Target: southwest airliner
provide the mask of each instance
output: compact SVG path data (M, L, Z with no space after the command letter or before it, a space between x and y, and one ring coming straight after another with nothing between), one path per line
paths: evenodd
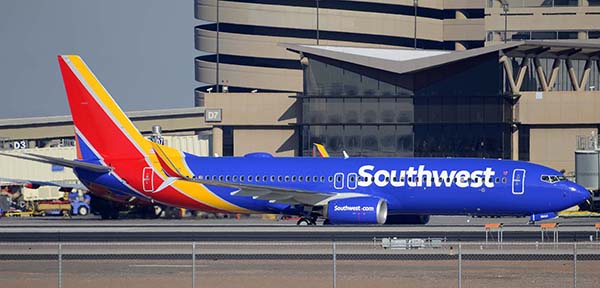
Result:
M430 215L529 216L536 220L553 217L555 213L585 201L590 197L590 193L579 185L565 179L559 171L527 162L506 160L455 158L384 158L274 157L267 153L258 152L239 157L198 157L151 141L143 137L79 56L62 54L58 59L74 124L77 147L77 160L69 160L33 154L18 157L72 168L79 179L91 191L102 191L123 197L195 210L236 213L268 213L300 216L299 225L314 225L319 218L330 224L427 224Z

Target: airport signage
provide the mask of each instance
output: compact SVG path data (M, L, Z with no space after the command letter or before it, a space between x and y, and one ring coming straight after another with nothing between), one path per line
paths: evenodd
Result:
M221 122L222 120L222 109L206 109L205 112L205 122Z
M12 147L16 150L20 149L24 149L28 148L27 142L24 140L20 140L22 141L14 141Z

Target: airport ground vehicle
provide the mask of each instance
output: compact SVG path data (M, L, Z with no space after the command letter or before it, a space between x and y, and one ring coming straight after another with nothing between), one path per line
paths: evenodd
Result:
M298 225L314 225L319 217L329 224L426 224L430 215L514 216L529 216L557 212L586 201L591 195L583 187L565 179L559 171L528 162L492 159L450 158L332 158L274 157L266 153L251 153L241 157L200 157L152 142L142 136L80 57L73 55L60 55L58 59L74 123L78 155L78 160L68 160L33 154L25 156L7 155L8 156L73 168L80 181L91 190L102 190L130 199L139 199L194 210L213 212L285 214L301 216Z

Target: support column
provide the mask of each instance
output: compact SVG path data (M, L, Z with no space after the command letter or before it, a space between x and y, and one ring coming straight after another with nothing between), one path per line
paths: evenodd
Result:
M554 86L559 73L560 65L561 61L559 58L555 58L557 59L554 59L552 70L548 84L549 91L550 91L554 90Z
M519 160L519 130L514 130L516 131L512 132L512 160Z
M455 50L458 51L463 51L467 50L465 46L459 41L456 41L455 44Z
M219 156L223 156L223 131L222 127L220 127L214 126L212 130L213 133L212 138L213 146L212 144L213 150L213 155L210 156L214 156L215 153L219 155Z
M576 91L581 91L581 89L579 86L579 82L575 72L574 68L570 59L566 59L567 68L568 70L572 86L575 92Z
M510 86L513 94L517 94L518 90L516 85L514 81L512 66L510 62L510 59L506 56L502 56L499 61L503 64L506 76Z
M543 68L538 57L534 57L534 62L536 69L538 80L538 81L541 85L543 91L548 91L548 86Z
M529 58L528 57L524 57L521 62L520 65L518 74L518 78L516 84L517 92L519 92L521 87L522 87L523 80L526 72Z
M580 81L579 86L581 91L585 91L588 84L589 77L591 70L592 60L588 59L585 64L583 74Z

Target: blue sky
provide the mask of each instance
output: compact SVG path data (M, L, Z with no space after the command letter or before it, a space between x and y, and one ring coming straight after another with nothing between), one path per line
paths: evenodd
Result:
M192 0L48 0L1 0L0 5L0 118L29 117L70 114L56 58L57 54L79 54L125 111L169 108L192 107L194 103L193 89L198 85L194 80L194 57L199 54L194 48L194 26L201 22L194 19L194 4Z

